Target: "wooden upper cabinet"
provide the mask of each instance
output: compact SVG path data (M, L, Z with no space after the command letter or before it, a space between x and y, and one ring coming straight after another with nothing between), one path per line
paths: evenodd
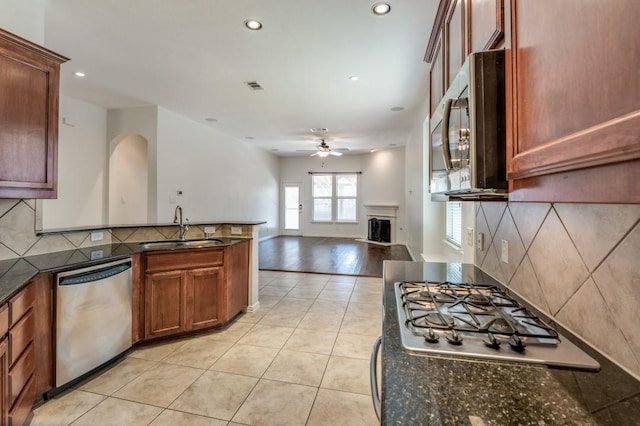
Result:
M470 35L469 33L470 52L476 52L498 48L504 39L505 26L504 19L504 0L469 0L469 21Z
M640 2L636 0L602 0L593 2L544 0L510 0L511 32L510 85L507 89L511 111L508 121L508 143L509 149L508 176L511 181L510 201L548 201L634 203L640 202L640 187L637 183L640 154L640 27L636 19L640 16Z
M439 37L434 56L431 63L430 78L430 111L432 114L443 97L445 92L444 77L444 50L442 44L443 38Z
M466 13L465 9L467 0L453 0L450 5L449 10L446 16L444 27L445 53L445 76L446 88L448 88L460 70L465 60L468 53L467 46L467 36Z
M57 198L57 155L59 72L60 64L69 59L0 29L0 198Z

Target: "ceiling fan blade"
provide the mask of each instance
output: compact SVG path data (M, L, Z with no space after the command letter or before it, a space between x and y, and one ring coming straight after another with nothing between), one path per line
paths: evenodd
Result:
M331 151L327 152L331 155L338 156L342 156L343 154L339 152Z
M311 156L317 156L318 154L318 152L316 152L310 155Z
M349 148L332 148L332 151L342 152L342 153L350 151L349 150Z

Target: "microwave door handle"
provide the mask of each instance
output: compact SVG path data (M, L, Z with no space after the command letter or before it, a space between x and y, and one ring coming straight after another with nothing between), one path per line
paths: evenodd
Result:
M444 107L442 123L442 135L443 155L445 163L447 170L453 170L449 141L449 122L451 110L454 99L447 99L445 102Z

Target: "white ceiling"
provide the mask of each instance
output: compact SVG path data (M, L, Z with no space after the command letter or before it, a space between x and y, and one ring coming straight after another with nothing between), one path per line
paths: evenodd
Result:
M47 47L70 58L62 67L61 85L63 94L109 108L157 105L186 116L231 136L281 155L301 155L296 150L313 149L322 136L332 148L349 148L351 153L403 144L428 92L428 65L423 60L438 0L391 0L391 13L381 17L371 13L372 0L46 0L45 43ZM249 31L242 24L249 17L263 22L262 31ZM265 90L253 92L243 83L256 80ZM330 131L320 135L310 132L311 127L326 127ZM80 80L72 74L79 69L87 76ZM390 111L394 107L405 107L401 112ZM205 117L216 118L216 122L204 121ZM348 80L353 75L360 77L358 81Z

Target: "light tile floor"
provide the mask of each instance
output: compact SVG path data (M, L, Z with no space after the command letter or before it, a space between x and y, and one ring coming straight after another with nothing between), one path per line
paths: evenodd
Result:
M31 422L32 426L85 425L296 425L378 425L371 401L369 381L369 355L376 337L381 334L382 303L382 279L376 278L260 271L260 310L244 314L227 329L136 349L115 365L60 396L38 407Z

